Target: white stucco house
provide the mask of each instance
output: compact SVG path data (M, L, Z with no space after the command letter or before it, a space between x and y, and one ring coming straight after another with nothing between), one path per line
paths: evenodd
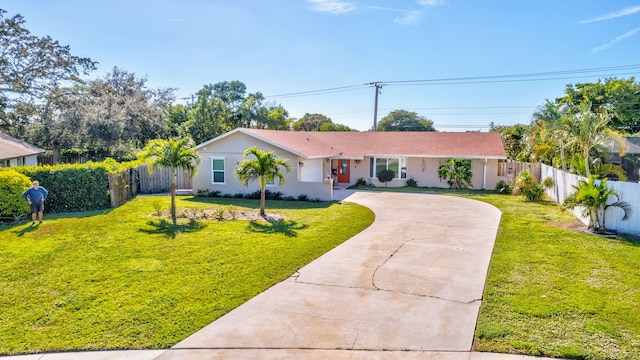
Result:
M45 152L45 150L22 141L0 132L0 167L9 167L25 165L32 166L37 165L37 155Z
M360 178L377 186L385 186L377 180L377 172L386 169L393 170L397 177L386 186L405 186L408 179L413 179L421 186L448 188L447 182L438 180L437 170L444 161L453 158L463 158L471 161L473 174L472 183L474 189L493 189L498 181L507 179L498 175L498 162L507 158L499 133L463 132L313 132L269 130L238 128L196 146L196 150L203 160L193 181L193 191L204 190L219 191L223 194L250 193L260 188L257 183L244 187L234 175L234 167L244 159L242 154L248 147L255 146L262 150L276 151L277 156L289 159L294 168L283 185L273 184L270 190L283 192L284 196L296 196L303 194L323 200L331 200L333 196L333 186L347 186L353 184Z

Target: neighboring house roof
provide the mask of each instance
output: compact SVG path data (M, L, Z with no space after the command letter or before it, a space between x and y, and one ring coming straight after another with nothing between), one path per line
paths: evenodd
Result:
M27 156L36 155L45 152L45 150L22 141L0 132L0 160L12 159Z
M227 136L239 132L271 144L305 158L323 158L327 157L351 159L362 159L366 156L404 156L442 158L451 158L455 157L470 158L504 159L506 156L500 134L496 132L483 133L479 132L315 132L268 130L239 128L197 146L196 150Z
M625 154L640 154L640 146L635 143L637 138L626 138L626 142L627 146ZM605 145L609 150L612 153L616 155L620 153L620 147L618 143L612 140L608 140Z

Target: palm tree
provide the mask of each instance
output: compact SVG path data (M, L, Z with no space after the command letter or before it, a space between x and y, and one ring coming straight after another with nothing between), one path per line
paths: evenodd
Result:
M267 183L273 183L277 177L280 186L285 182L285 176L280 168L284 168L288 174L291 170L292 166L289 160L281 157L276 157L275 151L263 151L255 147L250 147L244 151L243 156L246 157L253 155L256 159L245 159L237 165L234 172L236 176L241 182L246 187L250 181L258 180L261 192L260 201L260 215L265 218L265 209L266 187Z
M193 148L195 144L191 138L187 137L178 140L168 139L169 140L160 139L150 140L140 156L148 162L148 168L150 173L154 172L155 167L162 168L167 167L171 169L171 212L172 222L175 227L176 223L176 209L175 202L176 186L175 171L179 166L184 170L189 172L191 176L195 175L197 167L201 162L201 158Z
M564 206L570 209L580 206L583 207L582 216L589 217L589 228L593 230L606 230L605 219L605 214L608 209L612 207L617 207L622 209L624 213L622 220L627 220L631 214L631 205L624 201L620 201L617 193L606 186L607 178L604 178L597 182L596 177L592 175L586 180L579 180L578 185L574 186L575 192L565 199ZM615 197L616 201L607 204L609 197Z
M601 158L595 158L588 167L591 171L591 174L597 178L603 178L609 176L616 176L621 181L627 181L627 175L624 169L619 165L603 163ZM586 176L587 165L582 155L580 154L575 154L571 162L572 167L576 174L583 176Z
M603 150L604 146L607 142L612 140L618 143L621 149L620 154L622 156L626 150L626 142L623 136L614 130L609 128L610 117L605 109L600 109L596 112L591 112L591 104L587 103L582 103L579 107L579 113L572 116L572 125L568 132L569 139L568 143L575 146L578 152L582 155L585 160L585 174L588 178L592 172L590 168L593 161L592 153L599 150Z
M556 153L559 151L561 169L566 172L566 140L570 127L567 115L567 108L548 101L544 105L538 108L533 114L533 121L530 133L530 140L533 144L533 149L537 157L548 161L552 163L556 160Z

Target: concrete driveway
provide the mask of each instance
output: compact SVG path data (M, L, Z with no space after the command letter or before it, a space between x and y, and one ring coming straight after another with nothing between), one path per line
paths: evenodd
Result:
M478 201L441 195L368 192L357 192L345 199L371 208L377 217L370 227L303 268L292 277L272 287L183 341L159 357L163 359L194 358L227 359L278 359L295 358L318 359L438 359L446 360L501 359L503 355L470 353L474 331L487 271L501 214L494 206Z

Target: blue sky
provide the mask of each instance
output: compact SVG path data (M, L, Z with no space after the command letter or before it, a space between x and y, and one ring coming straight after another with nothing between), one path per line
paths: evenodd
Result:
M601 68L640 64L640 1L550 0L526 1L502 0L254 0L179 1L121 0L104 1L56 0L4 0L1 6L9 16L19 13L26 18L28 28L37 35L47 35L71 47L73 54L90 57L100 64L91 77L104 76L114 65L146 77L150 87L175 87L178 99L188 97L206 84L229 80L241 80L251 92L259 91L268 96L363 84L378 81L422 80L536 73ZM562 95L566 84L592 81L612 75L622 78L639 75L637 68L538 77L536 81L515 81L513 77L500 82L465 81L461 83L440 82L427 85L385 86L379 100L379 119L395 108L414 111L433 120L439 131L485 130L490 121L500 124L528 123L535 107ZM337 122L362 130L370 129L373 118L374 88L358 86L342 91L310 96L274 97L269 99L282 104L292 116L299 117L308 112L325 114Z

